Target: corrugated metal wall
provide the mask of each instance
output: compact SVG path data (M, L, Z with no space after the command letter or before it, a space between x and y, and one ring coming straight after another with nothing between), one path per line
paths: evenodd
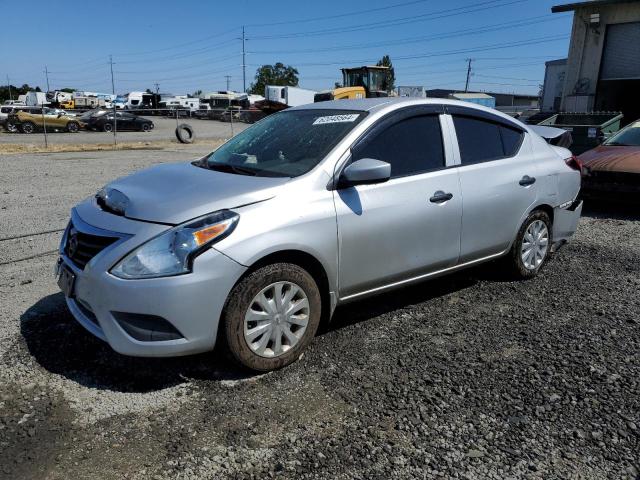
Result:
M640 22L630 22L632 23L612 24L607 26L605 43L602 62L600 78L602 80L640 79Z

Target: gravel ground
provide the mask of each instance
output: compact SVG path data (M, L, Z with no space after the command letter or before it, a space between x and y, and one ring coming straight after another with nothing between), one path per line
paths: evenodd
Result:
M559 252L538 278L527 282L506 282L488 265L340 308L331 326L318 337L300 361L287 369L261 376L246 374L215 353L176 359L137 359L120 356L82 329L69 315L51 273L55 255L35 256L56 248L59 232L0 242L0 477L10 479L104 478L109 479L269 478L386 479L427 478L533 478L638 479L640 460L640 214L612 206L586 211L574 240ZM16 155L0 157L2 238L63 227L70 207L114 177L153 163L193 158L204 152L201 145L177 150L80 154Z
M151 119L156 127L151 132L135 132L127 131L117 132L117 138L119 142L135 142L144 141L175 140L176 120L160 117L144 117ZM180 118L179 123L187 123L195 129L196 139L224 139L231 137L231 124L212 120L202 120L195 118ZM113 134L105 132L81 131L77 133L55 132L48 134L48 141L51 145L80 143L85 144L109 143L113 142ZM0 144L12 144L45 146L43 131L32 134L10 133L0 129ZM234 134L250 126L243 123L233 123Z

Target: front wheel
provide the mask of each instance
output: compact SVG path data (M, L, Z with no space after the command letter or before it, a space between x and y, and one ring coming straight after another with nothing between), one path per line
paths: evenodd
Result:
M69 122L67 125L67 131L71 133L77 133L79 130L79 124L76 122Z
M141 131L146 132L147 132L151 129L150 128L149 124L148 124L144 123L146 124L142 124L141 129Z
M21 131L26 134L30 134L34 132L35 130L35 124L31 122L25 122L21 124Z
M315 336L321 317L321 299L318 287L312 276L305 270L295 264L279 263L263 267L251 273L239 282L231 292L223 313L222 320L228 349L234 358L242 365L256 371L268 371L278 369L290 364L298 358Z
M105 123L103 126L103 131L106 132L111 132L113 129L113 125L109 123Z
M538 210L531 213L522 225L515 240L508 257L505 259L508 263L509 269L515 278L526 279L531 278L537 275L548 259L551 251L552 226L551 221L547 213Z

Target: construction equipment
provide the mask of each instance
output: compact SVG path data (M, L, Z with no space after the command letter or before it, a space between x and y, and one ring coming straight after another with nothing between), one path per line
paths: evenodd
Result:
M387 79L389 72L389 67L383 66L364 66L353 68L345 68L341 69L343 76L343 86L317 93L314 98L315 102L331 100L385 97L390 96L387 87Z

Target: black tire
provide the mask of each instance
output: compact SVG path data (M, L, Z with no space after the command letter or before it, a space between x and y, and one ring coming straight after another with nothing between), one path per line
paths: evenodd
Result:
M523 223L519 231L508 255L504 259L507 272L511 278L518 279L529 279L535 277L545 265L551 254L552 224L548 214L541 210L534 210ZM527 268L522 258L522 252L524 237L530 225L538 221L542 222L546 225L548 235L546 252L538 265L534 268Z
M80 127L78 123L73 121L67 124L67 131L71 133L76 133L79 131Z
M282 263L277 263L260 268L252 272L242 279L232 290L227 300L221 319L221 334L220 338L226 341L226 346L233 359L243 366L256 371L269 371L278 369L288 365L297 360L315 336L320 322L322 305L320 293L317 285L312 276L304 269L294 264ZM288 350L279 356L268 358L259 355L251 350L244 336L244 327L245 315L253 300L260 291L271 284L282 281L292 282L302 289L307 297L309 305L308 323L304 332L296 344Z
M112 132L113 130L113 125L110 123L105 123L102 128L104 132Z
M19 131L18 127L16 124L12 123L7 123L6 128L7 131L11 133L15 133Z
M29 121L22 123L20 126L21 131L26 134L30 134L34 133L36 128L34 123Z
M194 143L195 138L195 133L192 127L188 124L179 124L175 131L176 136L179 142L186 144Z
M141 126L141 131L146 132L147 132L151 129L150 128L149 124L145 123L144 122Z

